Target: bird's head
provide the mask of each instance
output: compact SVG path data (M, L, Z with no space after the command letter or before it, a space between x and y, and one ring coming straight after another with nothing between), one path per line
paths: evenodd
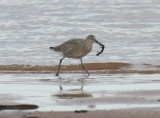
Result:
M101 51L96 54L97 56L101 54L103 51L105 47L103 44L96 40L96 37L93 35L88 35L86 39L90 39L94 41L95 43L99 44L102 49Z
M90 39L94 41L96 41L96 37L93 35L89 35L85 38Z

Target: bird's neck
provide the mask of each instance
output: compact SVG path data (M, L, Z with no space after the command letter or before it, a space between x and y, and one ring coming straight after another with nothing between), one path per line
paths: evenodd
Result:
M91 39L86 39L86 46L88 47L92 47L93 43L93 40Z

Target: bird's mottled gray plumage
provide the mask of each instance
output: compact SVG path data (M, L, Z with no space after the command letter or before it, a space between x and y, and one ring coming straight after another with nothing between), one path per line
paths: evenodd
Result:
M81 61L82 66L83 68L88 74L89 75L88 71L87 71L83 65L82 60L82 58L86 55L92 50L92 46L94 42L95 42L101 45L102 47L102 44L95 39L97 38L93 35L89 35L84 39L79 39L81 38L77 39L79 38L75 39L71 39L65 42L58 46L52 47L50 47L50 49L61 53L63 57L60 61L58 71L56 75L60 74L59 73L60 66L62 61L65 57L70 58L80 59Z
M93 40L90 38L92 35L91 36L85 39L73 39L69 40L58 46L52 47L51 49L58 52L62 53L64 57L79 59L83 57L89 53L92 49Z

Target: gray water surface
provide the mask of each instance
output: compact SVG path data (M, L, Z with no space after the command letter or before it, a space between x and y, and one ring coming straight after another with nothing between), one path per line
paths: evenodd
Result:
M141 63L152 63L157 64L160 60L160 29L160 0L144 0L142 1L136 0L71 0L67 1L59 0L1 0L0 5L0 64L6 65L7 64L16 64L51 65L57 65L61 57L56 53L49 50L49 47L52 46L58 45L69 39L74 38L85 38L89 34L94 34L100 42L104 44L106 48L105 49L103 54L97 57L95 56L98 50L100 50L99 45L94 45L93 50L89 55L84 58L84 63L95 62L118 62ZM74 60L64 60L64 64L79 63L79 61L72 59Z

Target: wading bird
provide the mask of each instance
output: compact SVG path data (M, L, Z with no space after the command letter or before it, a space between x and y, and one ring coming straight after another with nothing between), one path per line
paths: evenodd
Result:
M82 58L90 52L91 52L93 43L95 42L95 43L99 44L102 49L101 51L96 54L97 56L101 54L103 51L105 47L103 44L96 40L96 37L93 35L89 35L84 39L78 38L75 39L71 39L65 42L58 46L52 47L49 48L52 50L58 52L62 54L63 58L61 59L60 60L58 68L56 75L57 76L59 75L60 67L63 59L67 57L68 58L80 59L81 61L82 68L85 70L88 75L90 75L88 71L86 69L83 64Z

